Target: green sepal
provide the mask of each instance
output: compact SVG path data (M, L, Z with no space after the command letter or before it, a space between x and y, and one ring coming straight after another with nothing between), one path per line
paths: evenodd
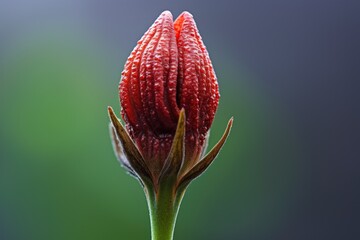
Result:
M116 116L112 108L108 106L108 111L110 119L115 130L117 138L121 144L123 152L131 167L133 171L136 175L140 177L144 184L153 184L152 175L146 163L138 149L135 144L132 140L129 135Z
M226 141L231 129L233 121L233 118L231 118L228 123L227 127L223 135L216 145L212 148L210 152L186 173L179 181L177 187L177 189L183 189L187 187L190 182L201 175L210 165L216 157Z

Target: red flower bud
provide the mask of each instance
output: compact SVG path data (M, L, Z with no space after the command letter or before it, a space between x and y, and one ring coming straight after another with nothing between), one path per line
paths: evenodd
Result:
M173 23L172 14L168 11L164 11L139 41L126 62L119 88L119 92L122 109L121 113L129 133L147 164L150 171L158 176L169 153L175 133L179 117L180 110L184 107L186 115L185 154L184 166L193 166L199 159L204 147L206 136L212 123L219 102L219 94L217 80L207 51L198 32L194 19L190 13L184 11Z
M232 124L231 118L224 134L211 150L205 155L209 129L211 125L218 105L219 95L217 80L206 49L197 30L196 25L191 14L184 12L173 23L172 14L165 10L139 41L126 62L119 88L120 101L122 108L121 113L126 125L127 132L116 116L112 108L107 109L111 120L110 133L116 157L128 172L140 181L146 194L151 219L152 239L172 239L178 209L186 189L192 180L201 175L209 166L217 156L229 135Z

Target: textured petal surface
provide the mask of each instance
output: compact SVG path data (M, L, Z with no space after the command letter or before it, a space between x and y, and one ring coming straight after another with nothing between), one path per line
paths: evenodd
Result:
M180 108L185 108L187 116L186 148L187 150L186 154L187 164L191 165L198 160L205 141L206 135L211 125L218 105L219 97L219 93L217 81L208 53L199 33L192 15L187 12L183 12L175 21L174 26L176 34L179 56L178 100Z
M136 142L145 159L151 159L150 167L155 171L159 169L171 146L172 138L176 128L177 120L179 113L179 109L176 102L176 89L178 64L177 59L177 48L172 16L170 12L164 11L139 41L126 62L119 88L122 111L122 115L126 123L126 127Z
M198 32L195 22L191 14L187 12L182 13L174 23L170 11L164 11L139 41L126 62L119 87L119 92L123 118L126 123L126 128L137 145L152 172L159 173L165 160L169 153L176 129L179 116L180 109L184 108L186 113L186 141L185 165L194 165L199 158L204 144L205 138L213 120L218 105L219 95L216 77L207 51Z

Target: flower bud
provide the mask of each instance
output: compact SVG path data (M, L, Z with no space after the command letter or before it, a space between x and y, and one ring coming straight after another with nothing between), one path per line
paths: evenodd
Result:
M153 172L159 173L169 153L179 117L180 110L184 108L186 113L185 156L185 166L198 161L204 146L206 136L212 123L218 105L219 95L217 80L207 51L198 32L194 19L190 13L184 11L173 23L172 14L168 11L164 11L139 41L126 62L119 88L119 92L122 109L121 113L126 125L126 127L139 150Z
M111 122L110 131L115 155L127 172L139 180L144 189L148 204L151 221L152 239L173 239L173 234L177 213L182 199L189 183L203 173L215 159L228 137L232 124L231 118L224 134L215 146L205 155L206 147L210 128L218 105L219 95L217 80L207 51L198 32L194 19L190 13L184 11L173 23L172 14L165 10L139 41L126 62L119 87L120 102L122 107L121 112L126 128L122 125L111 107L107 107Z
M192 15L184 11L173 23L172 14L168 11L164 11L139 41L127 60L124 68L119 86L119 92L121 107L121 114L125 122L127 131L123 127L110 107L109 114L112 123L111 128L112 140L116 156L129 173L139 179L143 185L157 188L161 180L170 176L174 189L187 187L190 181L200 175L212 162L222 147L229 133L232 123L232 118L230 121L224 135L211 151L204 157L208 135L218 104L220 96L216 76L207 51L199 34Z

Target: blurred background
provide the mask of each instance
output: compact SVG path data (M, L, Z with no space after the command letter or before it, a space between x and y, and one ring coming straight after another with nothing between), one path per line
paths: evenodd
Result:
M149 219L144 195L138 182L126 174L115 159L108 134L107 106L112 105L116 111L120 110L117 88L124 63L138 40L163 10L170 10L176 18L185 9L193 14L215 67L221 91L221 101L212 129L210 147L218 140L231 116L235 118L233 130L227 143L218 158L205 174L191 184L184 199L178 218L174 239L249 239L253 240L312 239L360 239L360 186L359 139L360 15L360 1L309 0L289 1L282 0L200 1L148 1L144 0L122 1L69 0L57 1L35 0L1 0L0 5L0 240L129 239L150 239Z

